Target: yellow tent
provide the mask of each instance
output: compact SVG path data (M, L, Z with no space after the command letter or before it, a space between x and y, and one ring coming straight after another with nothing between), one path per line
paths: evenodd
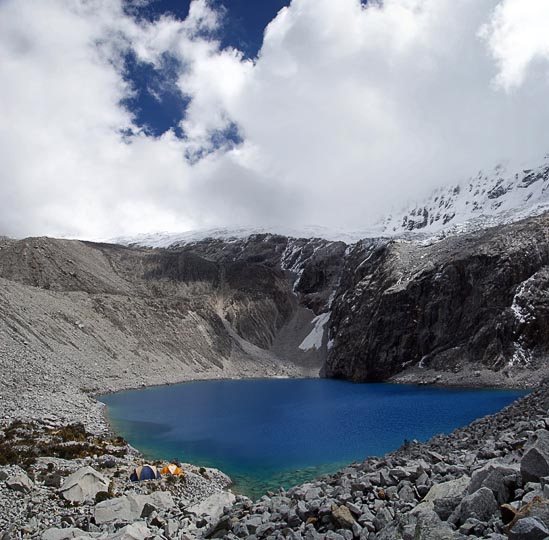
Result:
M182 470L176 465L174 464L170 464L168 465L163 467L160 471L161 475L167 475L169 474L178 476L183 474Z

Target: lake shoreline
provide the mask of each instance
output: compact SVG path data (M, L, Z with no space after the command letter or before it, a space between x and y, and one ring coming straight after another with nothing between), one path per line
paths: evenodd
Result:
M490 370L480 370L476 369L469 372L445 372L433 369L413 367L402 372L384 381L370 382L363 382L347 381L356 384L385 384L383 383L451 388L509 390L534 390L546 375L545 370L541 370L533 377L526 377L520 380L510 379ZM103 421L103 428L107 429L108 433L116 435L111 426L102 402L97 399L103 395L108 395L131 390L137 390L149 388L166 387L189 383L216 381L260 380L295 379L315 379L322 378L319 373L316 377L311 374L289 374L282 372L276 375L254 374L246 377L225 375L220 376L192 377L153 384L145 384L123 385L119 387L110 388L105 391L91 391L81 390L84 394L92 399L100 408ZM480 372L480 376L474 373Z
M434 525L452 539L457 530L446 514L441 517L422 501L430 489L445 490L448 482L459 484L461 491L458 498L450 502L458 509L461 498L468 497L467 486L475 472L504 460L515 472L523 455L523 447L536 431L548 427L547 408L549 401L549 387L545 384L530 394L520 398L498 412L475 421L446 435L436 435L424 443L413 441L404 444L396 451L352 463L333 474L323 475L291 489L268 493L255 503L246 497L232 495L219 484L209 492L200 467L190 466L188 474L202 483L204 505L196 507L207 512L202 516L191 511L191 505L178 492L178 484L163 480L158 483L137 485L116 483L121 490L115 495L121 500L135 492L150 498L154 492L171 492L175 505L158 509L152 517L135 517L125 521L128 527L145 527L148 536L162 533L157 524L172 521L185 538L200 539L209 537L217 530L220 537L248 538L259 522L264 528L259 531L290 529L295 534L312 528L319 532L353 530L358 538L362 529L375 540L401 540L400 528L412 524L420 529ZM22 494L15 501L16 508L38 498L48 502L35 504L35 515L51 516L60 511L71 517L83 538L92 539L85 531L112 533L109 523L89 530L83 520L93 514L95 506L78 507L68 509L63 505L55 506L55 489L37 486L28 494ZM101 458L74 463L56 459L56 467L64 466L73 468L87 464L100 469ZM484 531L501 533L503 525L495 518L489 521L485 518L479 522ZM0 505L14 505L13 492L0 486ZM125 456L115 470L122 465L124 472L128 466L139 462L139 456ZM528 500L528 493L518 489L512 500ZM466 520L464 510L458 516L458 525ZM62 523L51 519L50 525L62 529ZM431 525L421 522L427 514ZM15 469L0 468L11 474ZM345 514L348 521L340 521Z
M248 487L247 495L261 496L260 486L266 486L264 490L275 490L282 486L287 488L301 481L310 480L324 472L332 472L347 463L370 456L379 456L401 445L405 439L425 440L439 433L447 433L480 417L494 413L524 394L523 390L434 387L386 383L363 385L336 379L257 379L205 381L195 385L184 384L127 391L100 397L106 403L113 428L134 446L155 459L167 459L176 456L184 461L221 469L231 477L240 476ZM245 438L235 437L240 425L246 434ZM433 408L439 412L435 417L431 413ZM188 411L184 416L178 411Z

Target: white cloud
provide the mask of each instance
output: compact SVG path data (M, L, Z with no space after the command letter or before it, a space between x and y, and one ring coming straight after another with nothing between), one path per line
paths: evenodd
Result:
M487 39L493 55L497 61L500 70L496 81L508 90L515 88L523 84L529 69L536 60L549 60L549 40L548 36L549 20L549 2L537 0L504 0L495 10L492 20L481 29L481 35Z
M546 152L549 128L546 69L535 62L549 55L543 32L549 21L546 3L533 0L389 0L364 8L358 0L295 0L268 25L260 55L253 63L233 49L220 50L214 31L222 31L223 13L214 11L205 0L195 0L185 22L166 17L150 22L138 21L122 10L121 0L3 0L0 11L0 234L42 234L105 237L158 230L181 230L191 227L239 224L318 224L353 228L366 226L389 208L441 184L450 183L503 159L526 159ZM121 103L133 90L123 79L123 56L129 51L160 69L166 53L181 62L177 86L191 101L182 124L188 139L180 140L170 131L156 138L139 130L131 113ZM212 144L212 135L236 124L244 141L236 149ZM206 155L201 161L184 157Z

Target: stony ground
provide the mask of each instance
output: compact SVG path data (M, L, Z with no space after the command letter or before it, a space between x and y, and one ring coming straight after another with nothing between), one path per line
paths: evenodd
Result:
M160 532L166 528L170 538L182 537L174 533L183 530L195 530L201 523L201 513L205 512L213 518L223 510L224 505L232 503L236 498L226 489L232 481L219 470L187 464L179 464L183 474L178 476L166 475L158 480L150 480L134 483L129 478L132 471L143 462L141 456L122 439L97 436L85 431L82 424L61 425L52 421L38 421L30 422L14 421L0 433L0 536L1 540L25 538L62 539L78 536L119 538L119 531L129 524L125 538L136 538L131 531L145 531L151 526ZM70 492L65 490L73 477L85 474ZM167 463L155 462L159 468Z
M527 540L549 538L549 381L497 414L479 420L448 435L435 437L426 443L410 441L393 453L354 464L336 473L288 490L267 494L255 502L243 496L236 497L226 490L230 480L218 471L183 464L184 477L171 477L134 484L128 478L130 470L139 462L139 456L122 441L83 433L83 426L61 426L52 420L32 423L15 422L3 430L0 441L0 527L2 540L25 538L60 540L76 538L185 540L195 538L329 540L455 540L467 538ZM65 498L72 473L81 471L88 466L99 479L82 484L82 490L96 489L72 503Z

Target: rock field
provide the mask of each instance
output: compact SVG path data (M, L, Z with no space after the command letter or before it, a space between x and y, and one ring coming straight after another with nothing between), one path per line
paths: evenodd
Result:
M183 464L184 477L166 477L134 484L128 481L129 471L140 462L139 455L122 441L84 432L82 425L62 426L51 420L31 423L16 422L5 428L1 436L0 457L13 462L0 466L0 530L4 531L2 539L39 538L46 540L82 539L185 540L198 538L340 540L455 540L465 538L528 540L549 537L549 381L493 416L485 417L448 435L437 436L426 443L407 440L399 450L384 456L353 464L336 473L285 491L267 494L255 502L226 490L231 481L219 471ZM72 493L73 500L66 501L66 493Z

